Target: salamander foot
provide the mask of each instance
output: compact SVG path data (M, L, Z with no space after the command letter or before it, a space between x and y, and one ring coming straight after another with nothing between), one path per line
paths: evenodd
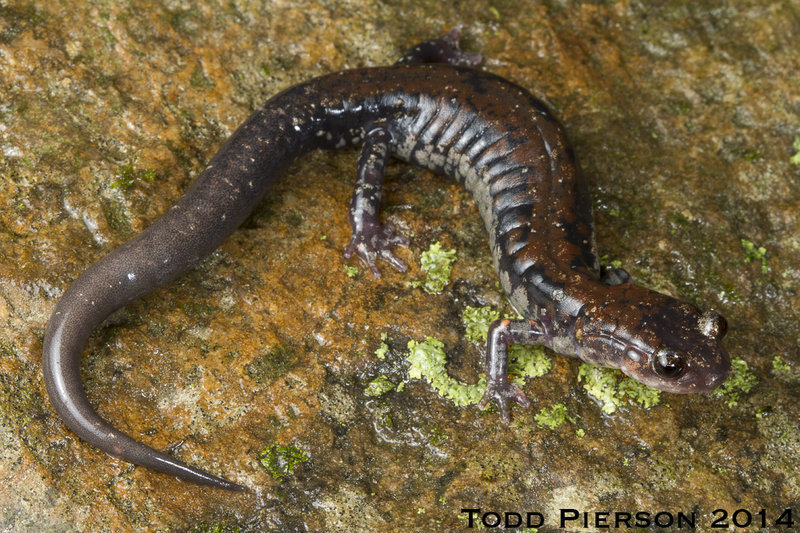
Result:
M357 255L364 265L370 270L374 277L379 278L380 272L375 263L376 259L380 258L387 262L399 272L407 271L407 265L401 260L395 256L392 250L393 246L408 246L409 240L404 236L398 233L394 227L390 225L364 227L360 232L354 232L349 243L344 252L344 257L349 259L353 254Z
M487 387L483 396L478 405L481 409L485 409L492 400L496 401L501 411L501 418L504 423L510 423L510 402L514 401L524 408L530 406L530 401L522 390L514 384L506 379L501 382L497 381L487 383Z

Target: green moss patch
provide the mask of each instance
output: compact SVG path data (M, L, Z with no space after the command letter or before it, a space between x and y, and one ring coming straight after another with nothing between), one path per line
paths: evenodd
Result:
M800 136L795 138L793 144L793 148L798 151L790 158L790 162L795 165L800 165Z
M352 278L356 278L359 273L359 271L358 267L352 266L350 266L345 264L344 267L345 272L348 277Z
M389 347L386 341L388 340L388 336L385 332L380 335L381 342L378 347L375 351L375 356L380 360L384 360L389 351Z
M286 346L280 346L263 353L251 363L245 366L245 370L252 380L261 385L262 384L282 376L289 372L297 363L297 354L293 348Z
M390 391L395 389L395 385L386 375L380 375L371 381L363 392L368 396L378 397Z
M547 427L552 430L561 426L568 421L574 424L576 419L568 414L567 409L563 404L556 404L550 409L543 408L533 417L539 427Z
M746 239L741 239L741 243L746 255L745 260L746 262L755 261L760 261L762 274L766 274L770 271L770 267L767 265L766 250L763 246L756 246L753 242Z
M742 395L748 393L758 382L756 376L750 372L748 364L742 359L737 358L731 361L733 371L726 381L712 393L716 396L723 398L728 407L733 407L739 404Z
M292 474L296 466L309 460L309 456L302 450L294 446L282 446L276 443L259 453L259 461L262 466L269 471L273 478L278 480L282 480Z
M781 356L777 355L773 358L772 364L773 368L776 372L787 372L791 370L791 366L786 363L782 360Z
M154 170L150 169L139 169L135 168L129 163L117 168L114 174L114 180L111 185L112 188L117 188L123 190L127 190L138 181L143 181L154 182L156 178L156 174Z

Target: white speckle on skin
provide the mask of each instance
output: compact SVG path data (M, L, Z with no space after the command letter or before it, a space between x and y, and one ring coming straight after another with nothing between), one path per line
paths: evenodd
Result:
M626 354L628 358L635 362L639 362L641 358L640 353L634 350L627 350Z
M131 272L127 274L127 278L131 281L135 280L136 278L135 273Z

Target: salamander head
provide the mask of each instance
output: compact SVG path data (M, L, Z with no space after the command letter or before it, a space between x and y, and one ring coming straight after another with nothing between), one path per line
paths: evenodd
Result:
M595 318L588 317L579 341L584 354L599 357L598 363L618 368L630 377L654 388L673 393L694 393L711 391L724 382L730 371L730 357L721 342L728 328L725 319L714 311L701 312L695 307L667 296L630 285L619 290L625 294L623 298L606 303Z

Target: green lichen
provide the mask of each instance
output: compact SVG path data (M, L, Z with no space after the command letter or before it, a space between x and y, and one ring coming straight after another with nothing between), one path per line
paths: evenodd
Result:
M467 384L448 376L446 369L446 356L443 343L437 339L428 336L424 342L409 341L408 346L409 378L414 379L424 379L442 396L449 399L459 406L474 405L482 398L486 387L486 377L482 373L477 384ZM541 347L521 346L512 345L509 350L509 376L515 378L515 382L522 385L522 379L541 376L550 370L552 363Z
M748 262L756 260L761 262L761 269L763 275L770 271L770 267L767 265L766 250L764 247L757 247L753 242L746 239L741 239L741 243L746 253L745 261Z
M155 181L156 175L155 171L151 169L136 169L129 163L115 169L114 175L115 180L112 182L111 187L126 190L133 186L136 181L144 180L151 182Z
M425 379L440 395L453 401L456 405L463 406L476 404L481 398L485 390L485 376L481 376L478 383L474 385L464 383L449 376L446 371L446 357L443 349L445 345L439 340L428 336L424 342L409 341L408 346L409 352L407 359L410 364L408 374L410 379Z
M624 376L617 370L593 366L582 362L578 375L578 381L584 381L584 389L593 397L601 403L601 410L608 415L614 413L627 398L645 408L653 407L660 402L660 391Z
M466 338L473 342L483 343L486 342L489 325L500 317L500 313L496 310L489 306L477 308L466 306L462 313L462 321L466 330Z
M375 397L380 396L390 391L395 389L395 385L386 375L381 375L372 380L364 390L365 395Z
M379 360L384 360L386 356L389 351L389 345L384 341L388 340L388 336L385 332L380 335L381 342L378 347L375 351L375 355Z
M409 286L417 288L420 287L430 294L439 294L449 282L453 264L456 259L456 249L443 250L441 245L438 241L430 245L429 249L421 254L420 261L422 270L427 273L427 278L423 281L415 281L409 282Z
M574 424L576 420L574 417L568 415L567 408L562 404L556 404L549 410L545 408L541 409L534 417L534 419L540 428L547 427L552 430L561 426L568 421Z
M644 408L650 408L660 404L660 390L653 388L631 378L624 377L618 386L621 393Z
M522 385L524 378L533 378L546 374L552 366L552 361L546 354L543 348L539 346L517 345L510 345L509 350L509 362L508 374L516 379L517 384ZM489 306L476 308L467 305L462 313L462 321L466 330L466 338L471 341L482 344L487 341L488 329L492 322L500 318L500 313L496 310Z
M791 366L786 363L782 360L781 356L777 355L773 358L772 364L773 368L776 372L787 372L791 370Z
M258 459L261 465L268 470L274 479L278 480L282 480L294 472L296 466L309 460L309 456L302 450L294 446L282 446L276 443L259 453Z
M539 346L517 345L509 345L509 359L508 374L515 379L516 384L522 385L525 378L532 378L539 377L549 372L552 366L552 362L551 358L547 356L543 347Z
M378 424L382 427L389 429L393 428L394 424L390 414L386 411L383 415L378 418Z
M794 138L793 147L797 151L790 159L790 163L796 165L800 165L800 136Z
M731 361L733 371L726 381L721 386L714 390L713 394L718 397L724 398L725 403L729 408L738 405L742 395L748 393L758 382L756 376L749 371L749 365L742 359L738 358Z
M485 391L486 376L482 373L477 384L464 383L449 376L446 370L446 356L443 343L437 339L428 336L425 342L409 341L408 346L409 378L414 379L424 379L442 396L449 399L459 406L473 405L480 401ZM511 345L509 349L509 361L508 373L519 385L523 385L523 379L541 376L550 370L552 362L541 347ZM499 317L499 313L490 307L474 308L467 306L462 316L467 332L467 338L475 342L482 343L486 341L489 324Z
M359 269L358 268L354 266L344 265L344 269L347 276L351 278L355 278L359 273Z

